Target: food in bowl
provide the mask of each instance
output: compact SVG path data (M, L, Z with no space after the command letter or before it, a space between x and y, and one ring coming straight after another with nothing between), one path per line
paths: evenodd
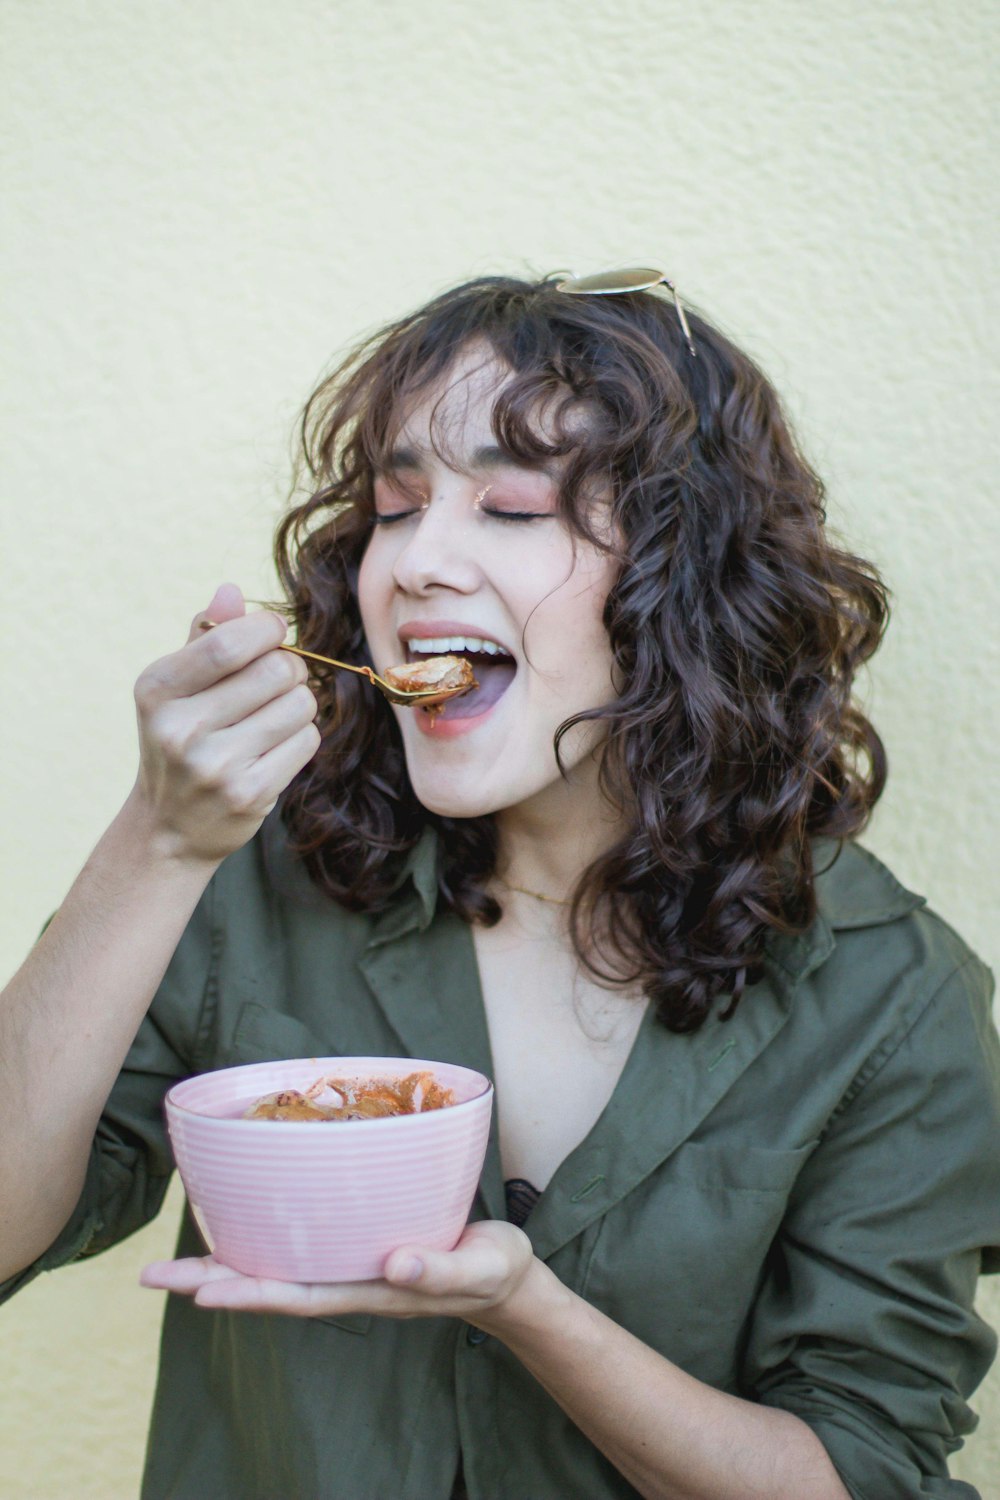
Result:
M490 1128L493 1088L487 1076L456 1064L414 1058L317 1056L224 1068L183 1080L168 1090L165 1105L170 1141L191 1209L208 1246L219 1261L245 1274L306 1283L379 1279L388 1254L403 1245L452 1250L467 1223L481 1173ZM434 1085L454 1096L448 1107L354 1120L342 1128L317 1130L315 1119L245 1118L261 1097L295 1091L304 1097L319 1079L380 1081L401 1092L413 1074L427 1074Z
M333 1121L386 1118L438 1109L454 1104L454 1093L436 1082L431 1072L419 1070L401 1079L348 1079L328 1077L318 1079L303 1092L293 1089L263 1095L243 1114L246 1119Z

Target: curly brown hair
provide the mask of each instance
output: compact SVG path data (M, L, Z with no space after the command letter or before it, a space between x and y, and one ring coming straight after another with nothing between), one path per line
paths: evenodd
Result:
M640 983L666 1027L681 1033L698 1029L720 996L730 996L726 1017L760 976L770 935L804 931L817 914L812 839L849 840L863 829L886 781L885 746L851 695L856 670L876 652L889 618L888 591L873 565L835 546L825 530L824 486L800 453L776 392L754 362L691 308L692 358L671 301L655 292L569 297L553 281L484 277L457 286L363 342L310 397L303 414L299 480L307 473L309 494L282 518L275 540L276 564L303 647L370 666L357 600L358 567L373 528L373 486L411 401L451 369L461 351L484 345L512 371L494 399L496 442L513 461L533 469L563 459L557 505L565 525L597 545L581 497L610 487L618 572L603 611L620 690L615 700L561 725L555 741L580 719L604 721L600 787L626 817L628 832L580 876L570 914L574 946L585 967L606 984ZM380 697L352 673L317 677L323 745L282 799L288 835L315 883L349 909L375 911L389 903L409 851L430 823L440 836L439 891L444 904L470 923L494 924L502 909L486 889L498 856L494 818L454 819L428 813L412 792L395 718ZM553 423L543 439L536 418L542 406Z

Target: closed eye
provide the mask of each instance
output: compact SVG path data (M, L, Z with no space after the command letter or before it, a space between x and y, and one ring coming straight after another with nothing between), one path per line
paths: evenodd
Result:
M396 475L390 478L377 475L374 487L374 512L373 519L376 525L390 524L420 513L428 505L430 496L426 488L410 482L405 476ZM394 510L390 508L393 504L401 508Z
M375 513L372 518L375 525L388 525L421 513L419 509L410 509L391 514Z
M498 510L484 506L480 508L480 513L487 516L504 521L525 522L541 519L552 519L552 512L543 512L539 513Z
M503 521L522 523L542 519L552 519L553 512L526 512L503 510L485 507L480 507L480 514ZM388 525L423 513L419 507L394 513L377 513L373 515L374 525Z

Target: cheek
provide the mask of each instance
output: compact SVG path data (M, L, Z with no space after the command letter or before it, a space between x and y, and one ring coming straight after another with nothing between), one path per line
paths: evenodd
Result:
M373 632L377 634L385 615L385 602L392 590L391 566L381 554L383 549L378 546L377 539L373 538L362 557L358 575L358 605L366 635L370 637Z
M573 700L576 706L592 706L607 701L610 689L612 666L611 644L604 624L604 611L613 576L605 560L585 566L579 564L565 583L540 600L533 611L528 612L525 642L529 663L534 666L539 678L557 691L560 699Z

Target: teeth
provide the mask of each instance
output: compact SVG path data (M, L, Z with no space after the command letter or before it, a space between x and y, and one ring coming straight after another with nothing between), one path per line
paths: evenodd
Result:
M464 652L508 657L509 653L497 643L485 638L466 636L454 636L434 638L412 639L407 642L408 647L411 652L418 655L423 654L435 656Z

